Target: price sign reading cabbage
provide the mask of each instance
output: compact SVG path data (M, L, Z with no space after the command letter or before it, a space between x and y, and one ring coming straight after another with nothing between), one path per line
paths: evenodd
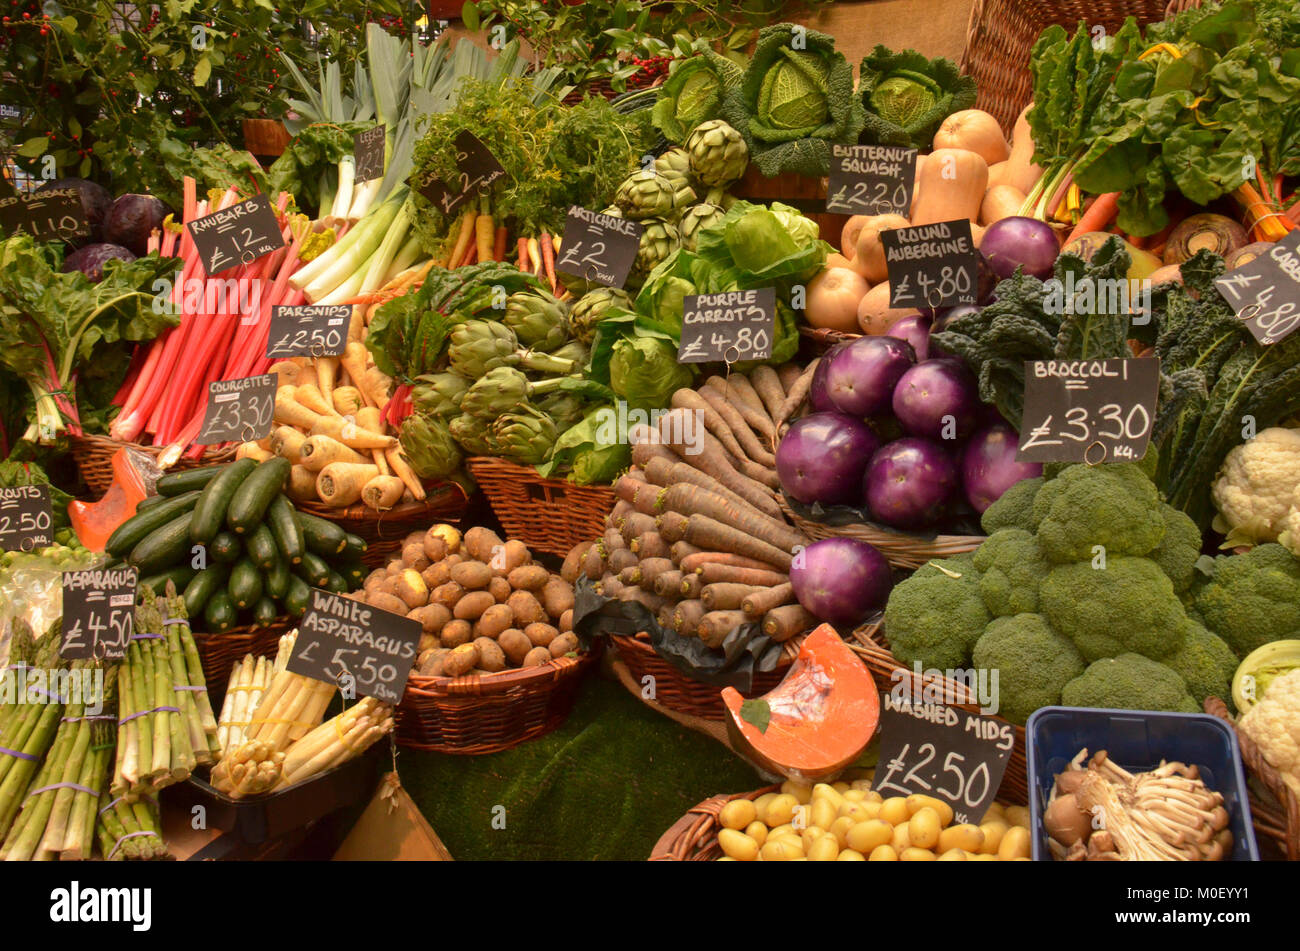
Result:
M504 169L485 144L470 132L462 131L455 139L457 174L451 182L433 180L420 189L421 194L448 215L457 211L463 204L494 183L504 174Z
M206 445L228 442L246 442L259 440L270 434L278 379L274 373L258 376L226 381L217 381L209 384L208 402L202 427L196 442Z
M763 360L771 357L776 317L774 287L702 295L689 295L684 298L683 322L678 353L678 363L715 362L732 363L751 360Z
M1254 260L1223 275L1214 281L1217 287L1260 344L1269 345L1279 342L1300 327L1300 230L1296 230L1274 244Z
M885 231L879 235L884 248L891 293L890 308L932 309L976 303L978 295L978 252L974 245L969 220L960 220Z
M0 487L0 551L30 551L53 544L52 513L48 487L44 485L25 485L27 486Z
M978 823L995 798L1015 742L1014 727L1008 723L933 701L934 696L943 694L942 688L914 677L881 696L880 744L873 788L885 797L923 794L947 802L954 812L953 824ZM977 689L983 698L987 683Z
M558 271L604 286L622 288L638 253L643 227L640 223L592 211L572 205L567 214L560 252L555 265Z
M833 144L826 208L828 212L874 215L893 213L908 216L911 208L918 152L914 149L894 146Z
M66 659L100 659L117 660L123 657L133 632L138 573L134 566L113 569L99 568L62 572L63 617L60 655Z
M346 305L273 306L266 352L266 356L273 359L301 356L337 356L345 350L352 308Z
M380 123L368 130L354 134L354 160L355 166L354 181L358 184L382 177L384 171L385 125Z
M45 189L26 195L14 195L0 200L0 226L7 235L28 234L38 241L65 240L89 235L90 230L79 190L71 188Z
M250 263L265 255L285 247L285 242L278 221L266 195L258 194L244 201L194 220L186 225L195 243L206 275L214 275L234 266Z
M1095 465L1106 462L1137 461L1144 456L1149 443L1159 387L1159 360L1155 358L1132 359L1117 358L1091 361L1026 361L1024 407L1017 462L1084 462Z
M337 684L345 692L349 686L358 694L396 705L402 698L422 632L419 621L372 607L327 591L312 589L310 602L299 624L299 632L294 651L288 663L288 670L318 680Z

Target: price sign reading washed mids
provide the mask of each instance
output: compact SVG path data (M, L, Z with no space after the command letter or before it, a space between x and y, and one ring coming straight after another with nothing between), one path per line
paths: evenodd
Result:
M890 308L932 309L976 303L978 295L978 252L974 246L969 219L884 231L879 235L884 248L891 293Z
M274 373L258 376L226 381L215 381L209 385L208 402L202 427L196 441L200 444L209 445L227 442L246 442L259 440L267 436L271 431L278 377Z
M764 360L771 356L775 329L776 313L775 288L764 288L702 295L689 295L684 298L683 322L678 353L678 363L715 362L732 363L751 360Z
M37 240L63 240L90 235L90 229L79 191L75 188L43 189L30 195L14 195L0 200L0 226L7 235L28 234Z
M504 169L485 144L470 132L462 131L455 139L457 174L452 182L446 183L436 180L430 182L419 190L431 203L440 207L444 214L450 215L458 210L463 204L494 183L504 174Z
M382 177L384 171L385 125L381 123L368 130L354 134L354 159L355 167L354 180L356 184Z
M0 487L0 550L11 551L30 551L53 544L52 511L48 487L44 485L28 485L26 486Z
M285 306L273 306L265 356L272 359L302 356L335 356L341 354L346 346L352 308L347 305L307 305Z
M622 288L638 253L643 227L640 223L592 211L572 205L568 212L561 244L561 252L556 264L557 270L605 286Z
M942 799L953 808L953 824L977 824L995 799L1016 738L1013 725L938 702L926 702L921 698L943 691L927 686L895 698L893 692L882 692L879 751L873 788L884 797L922 794Z
M60 655L67 659L100 659L117 660L123 657L133 632L138 573L134 566L111 569L99 568L62 572L63 631Z
M836 213L876 215L894 213L907 217L911 208L918 152L914 149L894 146L833 144L826 209Z
M349 676L356 693L396 705L402 698L422 632L421 622L364 604L337 594L313 588L310 602L299 624L299 634L288 667L289 671L346 688Z
M1279 342L1300 327L1300 229L1296 229L1270 247L1256 259L1217 278L1215 284L1260 344L1269 345Z
M1105 462L1140 460L1145 454L1150 439L1159 387L1159 360L1155 358L1130 359L1116 358L1090 361L1026 361L1024 406L1021 433L1016 462L1084 462L1095 465Z
M210 276L237 265L250 263L265 255L286 246L281 230L267 196L258 194L244 201L194 220L186 225L195 243L206 274Z

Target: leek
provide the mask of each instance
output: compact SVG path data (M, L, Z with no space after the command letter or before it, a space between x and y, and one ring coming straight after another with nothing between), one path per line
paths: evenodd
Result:
M411 266L424 257L424 253L419 241L418 236L410 235L396 254L392 263L384 277L382 286L389 284Z
M353 155L344 155L338 163L339 175L339 181L333 204L331 208L330 215L334 217L347 217L353 198L355 175L355 161Z
M339 256L349 251L358 241L362 240L366 233L373 225L373 218L367 217L348 230L345 234L317 256L295 272L289 279L289 284L297 290L304 290L308 284L333 265Z
M361 294L370 293L382 287L384 278L390 267L394 257L406 238L409 228L409 219L407 211L407 204L403 202L393 222L376 253L366 269L361 286Z
M350 247L341 250L320 275L301 288L308 300L314 303L328 295L360 268L377 250L404 204L404 200L388 201L375 210L355 226L335 248L341 248L353 234L360 234Z

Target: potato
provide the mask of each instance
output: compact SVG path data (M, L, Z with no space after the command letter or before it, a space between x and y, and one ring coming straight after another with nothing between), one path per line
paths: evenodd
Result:
M458 563L450 569L450 579L460 584L467 590L478 590L487 588L488 584L492 577L492 570L484 563L470 560Z
M467 643L456 647L443 657L442 672L443 676L460 676L470 671L479 663L479 649L475 643Z
M725 855L738 861L757 861L760 846L756 841L737 829L728 827L720 830L718 837L718 843Z
M442 604L451 610L458 603L465 593L463 588L455 582L448 581L431 592L430 603Z
M793 795L788 793L782 793L769 802L764 810L757 815L770 827L778 827L791 821L794 815L794 811L798 804L797 798Z
M481 637L473 641L471 645L477 647L479 654L478 667L489 672L497 672L506 669L506 657L501 647L490 638Z
M550 653L553 658L559 658L572 651L576 651L579 646L577 635L570 632L559 636L553 640L549 646Z
M417 656L422 655L428 650L441 647L440 639L435 634L422 633L417 646Z
M431 603L414 609L407 613L407 616L420 622L424 635L438 636L451 617L451 611L445 604Z
M558 637L560 632L553 626L541 623L534 623L526 626L523 631L533 646L547 647Z
M424 540L426 544L430 544L432 539L441 539L446 553L456 553L460 551L462 543L461 533L453 526L444 523L433 526L424 533ZM430 553L431 560L434 557Z
M899 860L905 862L928 861L935 861L936 857L933 852L923 848L912 846L914 847L908 847L899 852Z
M571 584L575 584L582 573L582 566L587 553L593 542L588 541L581 543L573 548L566 557L561 568L560 575L563 579Z
M870 853L868 857L868 861L899 861L898 853L888 844L885 844L879 846Z
M437 536L432 536L426 532L421 543L426 556L431 562L435 563L442 560L449 552L447 548L445 540Z
M574 590L570 584L558 576L551 576L543 588L540 599L546 613L553 619L558 619L567 611L573 609L575 603Z
M539 622L543 623L548 620L543 608L531 592L517 590L510 595L506 602L512 610L516 627L523 628L530 624Z
M422 545L411 543L402 548L401 559L405 567L413 568L417 571L422 571L433 562L425 553Z
M421 676L437 677L443 675L445 661L451 651L445 648L438 648L423 655L418 667L418 671Z
M509 540L502 546L494 551L489 563L493 571L503 576L522 566L528 565L532 560L532 554L523 542L515 540Z
M719 813L719 822L725 829L742 830L755 820L757 815L753 801L746 798L734 799L725 805Z
M473 639L471 623L461 619L447 621L440 633L440 639L444 647L453 648L468 643Z
M490 607L496 602L487 591L474 591L466 593L457 601L452 614L457 618L469 620L476 620Z
M528 652L520 666L525 668L529 667L538 666L548 663L553 659L548 649L543 647L534 647Z
M540 592L550 579L550 573L545 567L538 565L527 565L514 568L508 573L507 578L513 589Z
M501 632L496 641L513 666L521 666L524 659L535 646L523 632L516 628L510 628Z
M507 605L494 603L486 609L475 623L475 635L496 639L500 634L513 626L513 613Z
M560 616L558 623L558 629L562 632L572 631L573 627L573 609L569 609Z
M845 834L845 842L848 847L868 855L879 846L889 844L893 837L893 828L885 821L877 819L853 824Z
M906 797L906 802L909 816L926 807L932 808L939 816L941 827L947 827L953 821L953 811L950 805L942 800L921 794L913 794Z
M459 552L453 552L447 556L443 560L448 566L449 568L466 560L468 560L464 554Z
M453 565L444 560L432 564L421 572L421 576L431 591L450 580L450 570Z
M908 822L908 834L910 843L914 846L924 849L932 849L939 843L941 830L939 814L933 809L927 806L920 809L912 815Z
M395 594L407 604L408 608L412 609L424 606L429 602L429 590L419 571L412 569L406 569L395 581Z
M462 546L469 557L485 563L490 563L497 546L505 546L503 541L493 530L480 526L476 526L466 531L463 537Z
M389 575L397 575L408 567L399 557L387 561L386 570Z
M506 578L495 575L489 581L487 589L493 596L496 601L503 604L506 602L513 590Z
M368 593L378 585L389 579L389 574L386 569L378 568L373 570L368 574L363 583L363 589Z
M1031 845L1029 831L1024 826L1014 825L1006 831L1001 840L996 854L1000 860L1006 861L1018 858L1028 858L1031 854Z
M906 823L910 817L911 813L908 808L907 799L903 797L891 797L882 803L879 814L880 818L894 826Z
M983 831L977 826L969 824L959 824L944 829L939 836L938 848L941 853L946 853L955 849L965 852L980 852L983 846L985 837Z
M376 608L405 616L410 609L404 601L394 595L383 593L376 593L368 596L367 603Z

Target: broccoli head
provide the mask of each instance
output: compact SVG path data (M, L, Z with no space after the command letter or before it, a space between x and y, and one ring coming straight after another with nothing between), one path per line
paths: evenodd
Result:
M1187 618L1167 576L1149 559L1126 556L1108 557L1105 568L1093 568L1089 561L1054 567L1040 588L1040 610L1053 628L1073 641L1088 662L1132 652L1160 660L1182 647Z
M1201 533L1195 522L1183 512L1161 502L1160 510L1165 526L1165 534L1159 545L1147 556L1157 563L1173 583L1175 591L1181 594L1192 586L1196 573L1196 562L1200 556L1201 544Z
M1208 696L1216 696L1230 703L1231 695L1231 682L1239 663L1238 659L1226 642L1193 620L1189 620L1183 647L1162 661L1184 679L1194 699L1201 705Z
M1084 673L1087 663L1070 641L1053 630L1041 615L1023 612L1013 617L999 617L991 623L975 645L971 662L975 668L998 671L997 690L998 713L1007 719L1022 725L1036 709L1060 703L1062 686Z
M1082 675L1066 683L1062 689L1061 702L1066 706L1196 713L1201 711L1182 678L1170 667L1137 654L1125 653L1113 658L1104 658L1091 663Z
M1046 480L1042 477L1023 480L1011 486L981 515L981 525L984 531L990 535L1003 528L1018 528L1031 532L1036 530L1037 522L1033 516L1034 499Z
M918 660L926 667L948 669L966 666L971 650L991 620L980 593L977 574L972 557L968 554L926 564L894 588L889 597L884 616L884 631L894 657L908 667Z
M1196 592L1194 607L1210 630L1219 635L1241 659L1265 643L1280 639L1300 637L1300 560L1280 545L1271 543L1258 546L1243 555L1221 556L1214 560L1213 574Z
M999 530L988 537L974 553L974 565L980 574L979 585L981 594L990 613L997 617L1037 612L1040 586L1052 566L1044 557L1035 537L1023 529L1009 528Z
M1094 556L1094 546L1102 546L1108 555L1147 555L1160 544L1166 531L1156 487L1135 465L1127 463L1093 467L1074 464L1043 486L1034 499L1033 514L1038 523L1037 534L1044 552L1050 560L1060 563L1088 560Z

